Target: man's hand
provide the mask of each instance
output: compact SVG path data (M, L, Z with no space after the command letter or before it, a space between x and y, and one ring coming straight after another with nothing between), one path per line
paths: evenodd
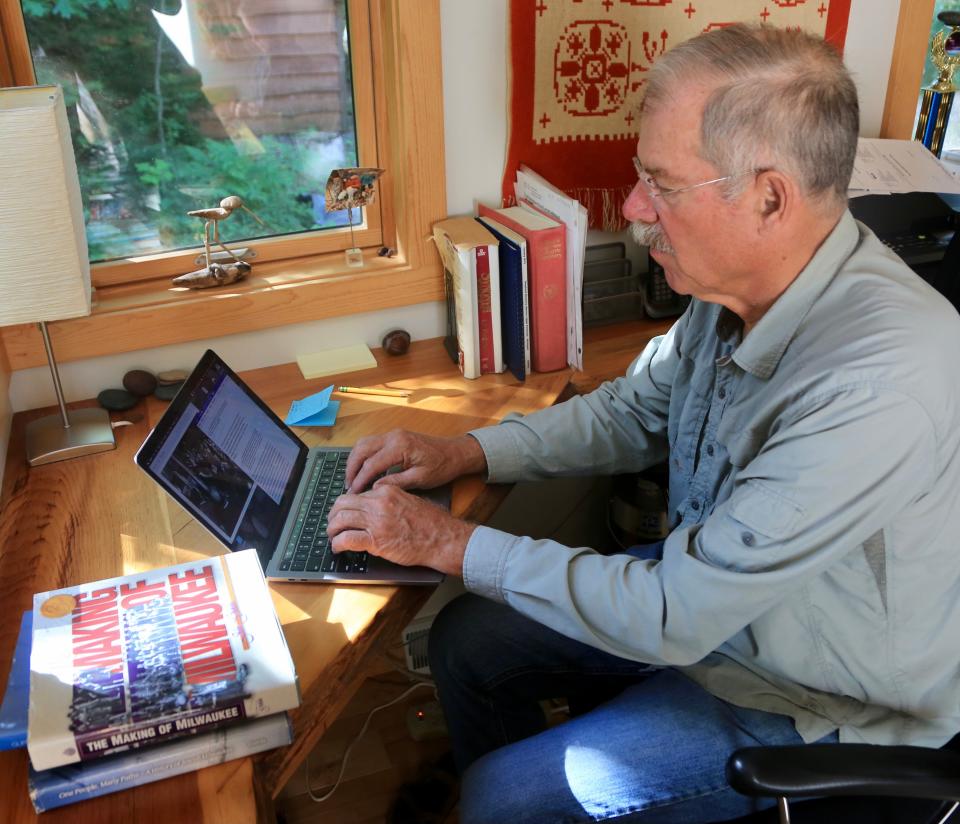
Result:
M457 519L441 508L393 485L382 485L362 494L343 493L336 501L330 511L327 531L334 551L365 551L402 565L424 565L445 573L460 576L467 543L476 526Z
M463 475L486 470L486 458L477 440L468 435L452 438L444 438L396 429L386 434L361 438L352 450L347 464L345 481L351 493L360 493L367 489L373 480L392 467L399 466L401 470L376 480L375 487L391 485L403 488L434 488Z

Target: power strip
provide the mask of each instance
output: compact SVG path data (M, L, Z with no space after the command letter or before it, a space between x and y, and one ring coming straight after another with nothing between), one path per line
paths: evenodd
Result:
M448 737L447 727L441 706L436 700L424 704L411 706L407 711L406 720L407 727L411 737L416 741L425 741Z

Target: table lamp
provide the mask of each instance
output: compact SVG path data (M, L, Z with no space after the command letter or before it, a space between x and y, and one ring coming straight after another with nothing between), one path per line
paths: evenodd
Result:
M60 413L29 422L26 431L27 460L33 466L78 457L116 447L108 412L99 408L75 410L68 414L46 323L90 314L91 292L88 254L78 177L62 90L57 85L0 89L0 326L37 322L43 339Z

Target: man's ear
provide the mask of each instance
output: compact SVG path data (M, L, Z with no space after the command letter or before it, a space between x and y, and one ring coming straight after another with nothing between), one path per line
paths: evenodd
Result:
M793 206L794 198L796 194L792 181L776 169L760 172L758 181L760 198L758 211L761 222L761 227L771 228L785 220Z

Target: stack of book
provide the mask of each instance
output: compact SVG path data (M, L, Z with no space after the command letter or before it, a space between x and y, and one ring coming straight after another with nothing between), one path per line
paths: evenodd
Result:
M509 369L521 381L529 371L551 372L569 366L582 370L582 317L581 300L587 217L585 208L527 168L521 166L515 186L518 205L498 209L480 204L476 222L468 217L454 217L434 225L434 236L444 264L447 302L447 349L466 379Z
M0 748L26 744L30 757L29 794L39 812L291 743L291 730L286 711L299 705L298 680L254 549L35 595L32 614L25 615L0 718ZM26 735L16 725L29 683Z

